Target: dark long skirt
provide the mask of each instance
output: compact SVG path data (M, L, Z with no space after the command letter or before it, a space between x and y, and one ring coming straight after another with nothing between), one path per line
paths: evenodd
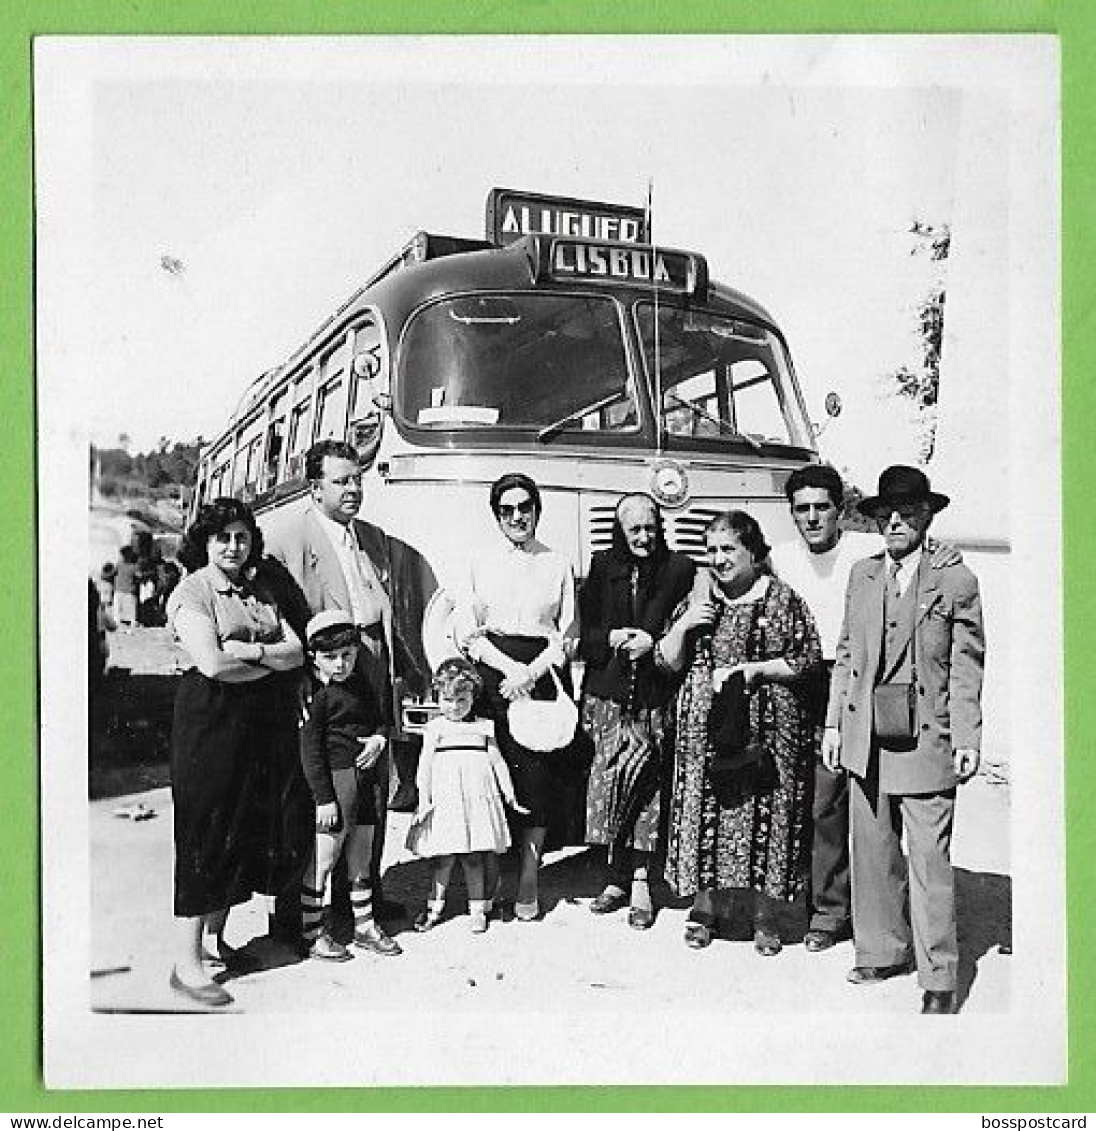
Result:
M247 901L255 891L275 892L287 873L298 865L308 824L302 825L301 796L289 757L296 758L297 730L293 712L295 700L290 682L276 674L252 683L234 684L213 680L192 669L182 677L175 701L171 763L175 846L175 915L182 917L201 915Z
M496 739L513 778L517 801L531 811L526 815L511 813L511 822L515 827L548 828L548 843L555 845L583 843L582 796L584 785L583 746L581 733L566 749L547 752L532 751L516 742L508 729L508 701L499 691L503 676L486 664L477 664L478 669L484 681L483 708L495 723ZM521 663L527 663L540 654L548 643L546 638L489 634L488 639L503 653ZM556 686L549 672L535 683L530 696L535 699L548 701L556 699ZM556 670L567 694L573 694L569 670Z

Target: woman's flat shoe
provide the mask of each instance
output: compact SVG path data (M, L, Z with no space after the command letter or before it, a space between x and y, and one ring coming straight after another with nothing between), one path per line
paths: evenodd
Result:
M754 949L763 956L774 956L782 951L782 942L778 934L773 929L757 927L754 933Z
M653 909L649 908L632 906L629 910L627 921L630 928L637 930L647 930L654 924L655 916Z
M234 1000L232 996L218 984L213 981L199 985L191 985L182 981L173 967L170 977L169 984L174 991L201 1005L209 1007L219 1007L231 1004Z
M684 939L687 946L694 949L703 949L710 945L713 939L712 929L707 925L693 921L688 921L685 926Z
M627 905L628 898L623 891L613 891L607 890L600 893L590 904L590 911L594 914L602 915L609 914L621 909Z
M515 901L514 906L514 915L517 920L527 922L536 921L539 917L540 913L539 900L536 899L531 902L526 903Z

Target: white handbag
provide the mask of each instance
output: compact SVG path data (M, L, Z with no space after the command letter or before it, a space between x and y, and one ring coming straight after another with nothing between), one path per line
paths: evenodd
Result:
M549 752L567 747L573 739L578 723L578 710L576 704L564 689L555 668L551 668L550 673L556 686L558 696L553 700L536 700L527 697L511 701L508 706L507 717L510 733L516 742L530 750L538 752Z

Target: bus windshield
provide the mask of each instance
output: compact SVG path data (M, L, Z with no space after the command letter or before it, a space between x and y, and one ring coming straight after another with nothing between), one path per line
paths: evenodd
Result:
M610 297L520 293L461 296L438 301L417 312L409 322L400 351L396 409L402 421L413 428L431 430L473 429L531 430L542 443L563 432L600 433L637 432L640 420L630 380L618 306Z
M644 360L652 389L660 388L660 416L666 437L678 440L676 447L747 446L759 451L765 443L808 447L806 424L793 393L790 371L783 345L773 333L759 325L705 311L690 310L659 304L657 312L657 335L654 303L638 303L636 313Z

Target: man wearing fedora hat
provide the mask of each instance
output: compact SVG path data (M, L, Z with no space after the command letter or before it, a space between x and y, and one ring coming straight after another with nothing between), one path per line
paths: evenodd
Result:
M857 563L850 573L842 632L834 665L822 754L828 768L844 767L851 774L852 878L856 964L848 978L859 985L908 973L915 959L924 1013L955 1012L958 959L954 886L950 852L956 786L971 778L979 766L984 639L977 579L965 564L930 570L923 544L934 515L948 505L949 498L933 491L921 470L897 464L881 473L877 494L860 502L859 509L875 520L887 546L884 552ZM900 846L904 829L909 851L908 869Z

